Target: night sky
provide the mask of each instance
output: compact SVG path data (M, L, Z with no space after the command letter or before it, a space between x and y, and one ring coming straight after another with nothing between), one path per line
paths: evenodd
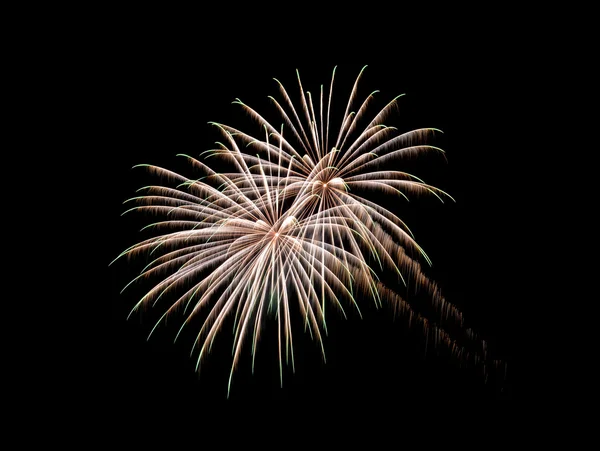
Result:
M333 67L338 64L333 103L342 109L361 66L368 65L361 81L360 99L377 88L379 102L385 103L403 92L398 111L385 122L405 131L421 127L434 127L445 131L435 143L446 151L448 162L431 154L405 164L400 160L390 166L407 170L453 196L457 202L442 204L433 197L413 199L410 203L396 198L386 205L404 219L434 263L424 271L439 284L447 300L462 310L467 324L489 343L489 353L508 364L507 378L502 371L484 383L481 375L430 349L425 356L423 335L408 328L403 317L394 318L391 308L375 309L368 298L360 303L365 318L361 320L352 310L348 321L333 313L328 315L329 336L325 340L327 363L323 364L319 346L300 330L295 331L296 373L284 367L284 385L280 389L276 346L276 330L266 331L258 351L255 374L243 358L233 380L231 400L226 402L231 340L227 330L218 336L216 348L197 375L194 370L195 359L189 356L192 340L172 343L180 323L174 320L146 342L153 321L135 315L127 322L129 310L144 292L139 289L118 293L142 268L119 261L107 269L111 324L105 330L109 351L110 392L125 410L156 402L183 408L216 403L281 400L296 404L349 402L385 404L413 400L471 399L488 401L511 398L511 362L515 316L521 301L511 269L510 195L503 187L510 176L504 145L511 118L506 112L519 107L507 84L502 82L506 70L491 59L469 57L444 60L424 56L421 60L355 58L355 62L336 61L335 54L321 60L305 59L281 63L276 56L252 59L203 49L200 56L172 49L140 49L132 44L122 49L108 73L115 103L106 122L111 138L106 153L109 159L107 196L109 237L104 253L107 266L120 252L147 236L138 230L152 220L142 214L119 216L126 208L121 202L135 195L135 190L157 180L133 165L143 163L154 164L192 176L178 152L196 156L221 138L206 122L214 121L244 128L250 123L239 107L230 103L237 97L260 112L276 113L266 96L279 94L274 76L297 98L296 67L300 72L304 89L316 93L322 83L328 87Z

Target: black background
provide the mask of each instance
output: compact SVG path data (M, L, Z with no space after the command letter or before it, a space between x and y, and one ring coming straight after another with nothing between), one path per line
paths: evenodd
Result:
M171 343L179 325L163 328L149 341L145 341L153 323L136 317L125 319L141 292L118 293L137 272L122 261L107 268L110 326L105 331L110 348L108 393L125 412L156 403L191 408L198 405L279 400L302 405L339 403L395 403L405 400L473 399L478 400L511 399L514 377L511 373L517 310L523 299L513 264L520 251L514 247L516 217L511 203L518 175L510 168L514 162L527 157L519 146L512 115L521 100L513 89L515 66L475 51L457 53L448 58L424 54L418 58L356 56L350 64L330 52L322 57L281 60L276 53L256 51L256 57L207 47L193 51L173 45L139 46L132 38L115 53L105 74L110 113L104 119L107 144L103 155L108 158L106 200L109 237L105 252L106 264L143 237L138 230L149 221L141 215L119 216L126 208L121 202L135 195L135 190L154 181L151 176L131 166L144 162L187 173L178 152L196 156L221 137L206 122L215 121L243 128L249 121L232 101L237 97L260 112L274 112L266 96L277 95L276 77L297 97L296 67L300 72L304 89L316 94L321 84L329 85L332 68L338 64L333 102L342 108L361 66L368 64L361 83L364 95L378 88L378 100L383 103L404 92L397 111L386 123L405 131L421 127L434 127L445 131L438 143L447 153L448 161L430 155L409 163L411 172L452 195L458 202L442 204L426 198L390 205L407 223L434 263L426 272L440 285L447 299L461 309L469 325L489 343L490 353L508 364L507 377L493 378L485 385L481 377L432 352L424 356L424 342L418 333L410 332L402 318L394 318L390 309L375 310L364 302L365 319L329 316L330 335L325 341L327 364L322 363L319 346L300 332L295 334L297 365L295 374L284 367L284 384L280 389L276 352L266 337L259 348L255 375L244 360L234 376L230 401L226 400L231 345L226 331L219 337L221 341L198 376L194 370L195 360L188 355L192 342Z

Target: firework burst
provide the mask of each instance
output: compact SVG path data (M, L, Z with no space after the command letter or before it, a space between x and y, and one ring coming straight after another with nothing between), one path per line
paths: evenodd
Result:
M441 295L435 284L425 276L416 260L420 256L431 266L431 260L415 240L411 230L397 215L368 199L369 195L399 196L409 201L409 196L432 195L444 203L444 199L454 200L450 195L407 172L388 169L392 164L401 164L401 160L432 152L445 158L444 150L428 143L429 139L441 130L433 128L424 128L401 133L394 127L388 127L383 122L393 110L400 96L396 97L381 110L369 114L369 107L378 91L369 94L363 102L356 106L358 85L366 65L360 72L353 86L339 129L335 133L329 126L335 74L334 68L328 96L321 87L317 110L310 92L305 92L298 73L298 82L301 108L297 110L284 86L277 80L282 100L270 97L285 124L278 131L253 109L238 99L234 102L242 107L264 130L262 137L250 135L227 125L213 123L227 137L227 143L206 152L230 160L242 158L257 178L263 177L258 171L268 167L267 177L279 178L283 171L287 173L285 197L309 198L304 205L325 221L333 214L369 243L366 248L353 241L352 253L362 248L376 260L380 270L392 269L405 285L407 277L414 279L420 287L429 291L436 308L443 316L462 323L462 314ZM322 242L334 240L334 233L322 228ZM289 132L284 138L284 126ZM357 112L351 110L358 105Z
M363 71L357 77L338 130L329 127L335 70L327 97L322 85L316 108L311 94L303 90L299 75L300 109L296 108L284 86L278 82L281 99L270 98L284 122L279 131L241 100L234 101L259 123L264 133L257 137L224 124L212 123L226 139L203 155L223 159L233 168L230 172L218 173L197 159L184 155L201 177L191 179L158 166L141 165L166 183L142 188L143 194L125 202L138 204L125 212L141 211L162 216L164 220L150 225L159 235L132 246L116 258L148 254L152 260L130 284L143 279L159 278L159 282L134 306L132 313L146 306L169 303L150 334L169 316L179 311L185 318L177 336L200 311L206 314L192 350L198 351L197 368L210 350L216 335L230 316L234 318L233 360L228 389L244 343L251 344L253 363L264 320L273 315L278 325L278 345L281 380L283 362L294 364L292 324L292 303L300 310L304 327L320 344L325 357L321 334L326 333L326 303L335 306L344 314L348 305L361 312L355 298L369 296L379 305L388 301L421 323L428 338L432 334L436 343L443 343L462 359L470 355L438 325L415 312L401 296L378 280L377 271L393 270L403 284L410 279L426 290L440 318L451 321L460 329L464 323L461 313L441 295L435 284L422 272L418 257L431 262L401 218L366 197L370 192L405 197L426 194L453 200L448 194L409 173L385 168L405 158L429 152L444 155L443 150L428 143L428 139L440 130L429 128L402 133L383 124L400 96L375 113L368 112L376 91L356 106L357 90Z

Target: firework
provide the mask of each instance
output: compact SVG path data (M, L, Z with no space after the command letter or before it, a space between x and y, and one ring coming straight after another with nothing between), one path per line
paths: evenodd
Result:
M132 313L144 307L169 304L149 335L169 316L179 311L186 317L177 335L202 311L206 316L194 342L198 369L228 317L234 317L233 361L227 390L245 342L251 345L252 367L264 320L273 316L277 323L280 380L284 361L294 366L291 304L297 303L305 329L319 342L324 357L322 334L327 331L325 317L326 305L336 306L344 315L348 305L360 312L356 296L369 297L380 306L383 301L392 303L422 325L427 336L447 345L458 357L467 354L444 330L413 310L407 302L378 279L377 271L393 270L404 284L409 278L426 290L440 317L462 327L462 314L441 295L437 287L423 272L417 258L431 262L404 222L396 215L367 198L370 192L405 197L429 193L442 201L452 197L408 173L385 167L428 151L443 155L443 150L428 143L429 138L440 130L429 128L402 133L382 123L394 108L399 95L379 111L371 113L368 107L377 92L371 93L354 111L361 71L355 82L338 129L329 128L335 69L327 97L322 86L316 109L311 94L303 90L299 75L300 107L296 108L284 86L278 82L282 99L270 98L284 122L279 131L241 100L235 100L263 129L257 137L227 125L214 123L226 140L203 155L223 159L234 169L219 174L198 159L185 155L191 167L201 175L192 179L157 166L141 165L166 183L142 188L143 194L126 202L138 204L125 212L140 211L162 216L164 220L149 225L159 235L141 242L124 251L119 257L146 254L154 258L132 282L152 278L161 280L133 307Z
M235 180L215 173L200 161L187 157L194 166L207 172L205 180L221 183L218 189L203 181L191 180L162 168L145 166L155 174L180 183L176 189L164 186L144 187L145 194L129 200L142 204L130 209L164 215L169 219L151 225L155 230L178 229L137 244L120 255L133 256L140 253L159 254L134 281L161 274L162 280L135 305L134 311L177 293L176 299L166 311L151 332L169 315L180 309L188 314L184 327L194 315L205 307L211 307L197 338L199 348L198 365L210 347L215 336L229 315L235 315L234 359L231 373L237 364L244 339L251 335L253 356L264 319L271 310L278 321L280 365L284 357L293 364L293 342L290 324L290 301L296 301L301 310L306 328L321 342L320 326L326 328L324 317L325 299L336 304L345 315L342 300L355 304L352 292L356 287L376 287L371 270L361 258L333 242L324 241L322 230L334 231L340 240L346 239L354 233L346 222L332 214L325 219L319 214L312 214L307 206L316 194L299 197L285 206L286 173L275 183L273 177L253 178L243 163Z
M350 110L355 106L359 81L365 68L363 68L354 83L339 130L330 130L330 115L335 75L334 69L327 99L321 85L317 116L311 92L304 92L299 74L300 110L295 107L286 89L278 81L282 102L270 97L289 131L284 138L283 127L278 131L253 109L239 100L234 101L264 128L264 136L252 136L230 126L214 123L227 138L227 143L206 153L230 160L242 158L257 178L264 176L258 172L268 169L266 177L278 179L285 170L287 176L284 197L308 197L304 205L324 221L333 215L352 229L369 245L365 248L352 239L352 253L361 248L373 256L381 270L391 269L397 273L404 284L409 277L430 293L432 302L443 317L462 323L462 314L441 295L435 284L422 271L415 257L421 257L431 266L431 261L407 226L397 215L368 199L368 195L382 193L387 196L400 196L408 200L410 195L433 195L444 203L444 198L455 201L450 195L407 172L388 169L391 165L399 163L404 159L431 152L444 156L444 150L428 143L428 138L442 131L434 128L424 128L401 133L394 127L388 127L383 123L402 96L397 96L381 110L369 114L368 107L377 91L372 93L359 105L356 113ZM334 242L335 232L322 228L321 242Z

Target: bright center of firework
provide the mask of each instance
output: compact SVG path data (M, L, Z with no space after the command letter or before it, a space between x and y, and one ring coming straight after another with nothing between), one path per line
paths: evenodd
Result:
M327 183L324 183L323 186L326 187L327 187Z
M275 235L275 237L279 237L279 232L276 232Z

